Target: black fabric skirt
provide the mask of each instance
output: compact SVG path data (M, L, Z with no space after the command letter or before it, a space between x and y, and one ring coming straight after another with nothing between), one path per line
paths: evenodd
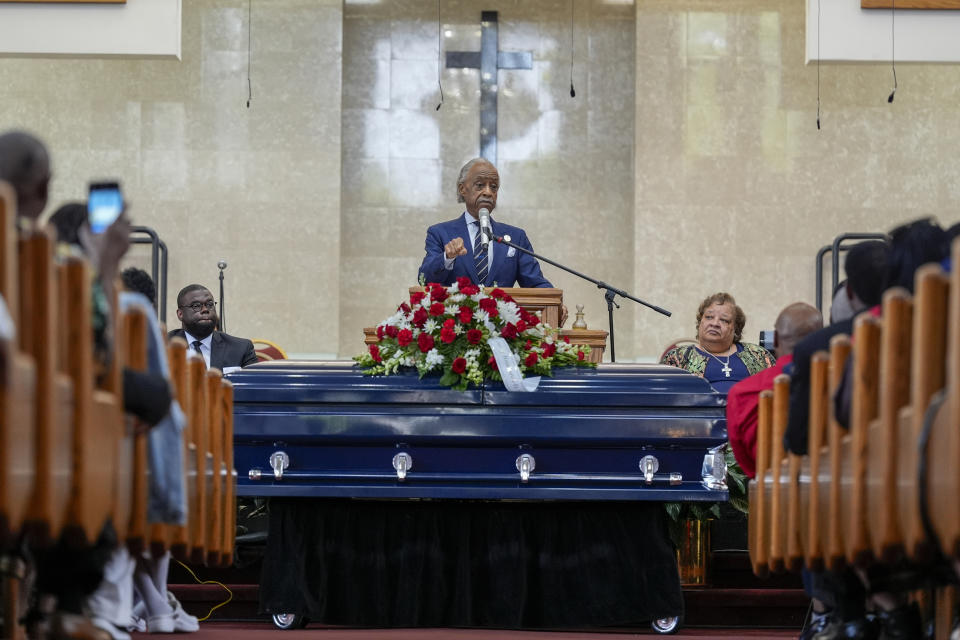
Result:
M635 624L683 613L683 601L674 551L668 537L664 509L659 503L563 502L377 501L324 499L273 499L270 504L270 524L260 589L260 603L263 613L297 613L324 624L373 627L579 628Z

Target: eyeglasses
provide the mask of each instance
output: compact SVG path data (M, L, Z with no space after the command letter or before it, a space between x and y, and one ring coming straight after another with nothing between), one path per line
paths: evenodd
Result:
M211 310L211 311L215 309L216 305L215 301L210 300L205 302L195 302L189 305L179 305L179 308L184 309L190 308L195 312L199 312L204 309Z

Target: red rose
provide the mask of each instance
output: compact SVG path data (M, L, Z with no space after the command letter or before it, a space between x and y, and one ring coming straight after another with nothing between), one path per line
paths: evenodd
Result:
M460 289L460 290L464 295L471 296L478 294L480 289L476 286L471 284Z
M467 341L471 344L478 344L481 340L483 335L481 330L477 329L471 329L467 331Z
M508 293L507 295L504 291L503 300L507 302L515 303L515 301Z
M385 332L387 336L392 338L396 338L398 330L395 326L391 325L386 325Z
M570 341L569 336L563 336L563 341L568 344L570 344Z
M444 343L449 344L453 342L456 338L456 332L451 328L444 327L441 331L440 335L441 339Z
M369 351L371 356L375 362L382 362L382 358L380 354L378 345L372 343L369 347Z
M430 335L426 333L421 333L418 337L418 346L421 352L426 353L431 350L434 346L434 338Z
M525 323L529 326L535 326L539 323L539 318L535 315L524 310L521 310L521 317Z
M516 338L518 334L515 326L511 323L507 323L501 330L501 335L505 338L509 339Z
M381 340L384 336L384 326L382 325L378 325L376 329L376 334L378 338L378 340Z
M494 370L498 370L498 368L496 360L494 356L491 356L488 361L488 365Z
M446 328L452 329L455 325L455 320L452 318L447 318L444 322L442 326Z
M398 308L399 311L401 311L406 314L406 313L410 313L411 309L411 307L405 302L400 304Z
M516 325L517 331L521 333L527 329L527 325L523 319L517 321Z
M428 314L427 310L422 307L418 307L414 313L412 321L414 325L418 327L422 327L428 318Z
M524 363L527 368L533 368L536 364L538 360L538 354L535 352L530 352L525 359Z
M492 317L496 317L498 314L497 305L495 300L491 298L483 298L478 303L480 308L488 313Z
M472 282L469 278L462 276L455 278L458 285L459 290L462 292L465 287L471 286Z
M465 372L466 368L467 362L464 357L459 357L454 359L451 366L451 370L455 373L461 374Z
M578 352L577 356L579 361L583 361L585 358L585 353L582 351L578 351Z
M468 324L472 321L473 315L473 311L471 307L467 306L461 306L459 309L459 319L462 324Z
M548 358L553 356L556 351L556 347L554 343L546 343L543 347L543 357Z
M420 304L425 297L426 293L421 291L417 291L410 294L410 304L413 306Z
M493 298L499 299L503 299L506 295L502 289L498 287L492 290L489 295Z
M412 340L412 331L408 329L403 329L398 332L397 338L397 342L399 346L404 347L408 346Z
M443 286L439 285L434 285L431 291L431 299L438 302L441 302L447 299L448 295L447 291Z
M532 342L531 340L527 340L524 346L524 349L528 351L531 350L532 346Z
M442 316L445 311L445 306L440 302L435 302L431 304L429 311L431 316Z

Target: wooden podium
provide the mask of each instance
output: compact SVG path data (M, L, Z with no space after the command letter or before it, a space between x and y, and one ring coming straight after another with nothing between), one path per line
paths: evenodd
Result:
M561 313L563 294L562 289L552 288L521 288L502 288L502 290L515 300L521 307L531 313L540 312L542 320L554 328L558 327ZM589 361L601 363L606 344L607 332L602 330L584 330L560 329L560 337L569 337L571 344L591 346ZM375 344L377 340L375 327L368 327L364 330L364 341L366 345ZM409 289L410 293L423 291L424 287L416 286ZM493 287L487 287L487 294L491 291Z

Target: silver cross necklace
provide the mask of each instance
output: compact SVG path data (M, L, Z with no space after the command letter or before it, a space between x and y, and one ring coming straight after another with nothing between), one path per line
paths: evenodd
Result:
M713 358L723 365L721 370L724 374L726 378L729 378L732 372L732 368L729 365L730 358L733 354L727 355L726 360L722 360L718 357L711 353L700 345L698 345L699 349L704 353Z

